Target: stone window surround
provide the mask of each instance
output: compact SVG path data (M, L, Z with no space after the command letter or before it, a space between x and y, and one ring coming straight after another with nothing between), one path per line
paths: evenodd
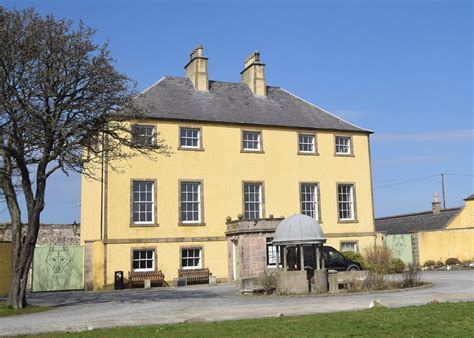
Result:
M356 186L355 182L337 182L336 185L336 201L337 217L338 223L359 223L358 219L357 206L356 190ZM339 210L339 193L338 193L340 184L341 185L352 185L353 208L353 219L340 219Z
M241 129L241 143L240 141L241 149L241 153L252 153L263 154L265 153L264 149L263 136L263 131L262 129L254 128L244 128L246 129ZM243 145L244 137L243 139L245 131L246 132L255 132L259 133L259 146L260 146L258 150L248 149L244 149Z
M301 200L302 194L302 185L306 184L311 185L315 185L317 188L317 203L318 211L317 209L318 214L318 218L316 220L321 224L323 223L322 219L321 206L321 191L320 182L316 181L300 181L299 184L299 196L300 212L302 215L302 198Z
M319 156L318 147L317 137L317 133L313 131L308 131L300 130L302 131L297 131L297 143L296 141L297 147L297 155ZM313 136L314 140L314 151L312 152L308 152L300 151L300 136Z
M180 261L179 263L180 269L192 270L195 269L200 269L205 267L204 254L204 246L200 245L187 245L183 246L180 246L179 251L180 249ZM182 264L183 255L182 257L183 250L187 250L188 249L200 249L201 253L200 254L201 256L200 267L183 267Z
M265 185L264 181L242 181L242 214L245 220L245 184L260 184L261 188L261 213L260 218L265 218Z
M345 244L354 244L356 250L353 252L358 253L359 251L359 240L340 240L339 245L339 250L342 251L342 245Z
M178 180L178 217L179 221L178 222L178 226L204 226L206 225L205 221L204 210L204 184L202 179L182 179ZM181 187L182 183L199 183L200 185L200 222L184 222L183 224L181 217Z
M343 157L354 157L354 144L352 135L346 134L335 134L334 137L334 156ZM349 138L349 142L350 152L346 154L347 153L337 153L336 148L336 139L340 137Z
M158 202L157 194L158 188L158 184L157 179L153 179L131 178L130 181L130 211L129 209L130 216L130 227L156 227L160 224L157 222L158 218L157 206ZM153 193L154 200L153 203L153 222L149 223L135 223L133 219L133 182L139 182L144 182L148 181L153 183L154 190Z
M158 265L157 252L157 247L153 246L146 246L144 247L131 247L130 250L130 271L135 271L133 267L133 255L134 251L150 251L150 250L154 252L153 257L154 261L153 265L153 270L146 270L147 271L151 271L155 272L159 270L157 269ZM144 271L146 271L145 270L141 270Z
M203 129L201 126L197 125L179 125L178 128L178 145L177 149L179 150L190 151L204 151L203 142ZM198 129L199 131L199 147L193 147L181 146L181 130L182 128L193 129Z

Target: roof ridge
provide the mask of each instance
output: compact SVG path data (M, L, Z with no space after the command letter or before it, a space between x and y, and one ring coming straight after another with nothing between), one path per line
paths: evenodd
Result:
M375 221L389 219L406 217L413 216L428 214L432 214L432 211L430 210L426 211L418 212L413 213L401 214L390 216L386 216L375 218ZM455 207L451 208L442 209L441 212L442 213L448 211L453 211L461 209L463 207Z

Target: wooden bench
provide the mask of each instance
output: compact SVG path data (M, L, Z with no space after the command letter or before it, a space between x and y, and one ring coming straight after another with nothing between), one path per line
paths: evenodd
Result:
M212 274L207 267L206 269L179 269L178 272L178 277L181 278L186 278L187 282L187 284L200 284L209 283L209 278Z
M129 272L128 279L130 288L131 287L142 286L143 288L145 281L146 280L150 280L152 286L167 286L167 285L164 279L164 274L160 271L144 271L140 272Z

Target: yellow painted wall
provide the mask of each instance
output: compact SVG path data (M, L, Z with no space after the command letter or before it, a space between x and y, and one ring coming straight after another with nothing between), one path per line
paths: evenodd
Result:
M368 135L320 131L315 134L319 156L297 155L297 130L285 128L253 128L234 125L198 124L148 121L147 125L152 123L174 152L169 158L161 156L156 160L139 157L119 164L123 172L109 172L108 194L107 233L108 239L188 238L214 236L224 236L226 228L225 222L227 215L234 219L243 212L242 181L264 181L264 216L289 216L300 211L299 181L320 182L322 227L326 233L374 233ZM159 227L130 227L130 187L132 179L156 179L158 191L157 204L158 212L157 219ZM179 217L178 212L179 197L178 182L185 179L203 181L205 226L178 226ZM82 178L81 241L100 238L100 183ZM336 182L354 182L356 190L357 223L339 223L337 217L337 199ZM178 150L179 125L201 127L203 151ZM262 130L263 153L241 153L241 132L250 129ZM115 249L115 245L107 249L121 251L120 258L108 255L108 284L114 270L130 271L130 256L128 246L124 244L124 249ZM222 247L217 258L205 262L217 278L227 278L227 265L225 241L220 244L205 242L206 245ZM352 136L354 156L342 157L334 155L334 134ZM178 251L173 249L166 253L159 262L167 278L177 277ZM172 244L164 244L171 248Z
M363 253L367 248L372 247L377 243L376 238L377 237L371 236L354 236L352 237L348 237L328 238L326 244L326 245L334 247L337 250L341 250L341 242L357 242L358 250L358 252Z
M104 256L105 250L104 245L101 241L97 241L92 244L92 249L93 253L92 260L93 269L92 274L92 286L93 290L101 289L104 285ZM112 278L113 281L113 275Z
M181 248L202 247L203 261L203 267L209 267L212 274L220 278L227 278L227 265L225 264L227 260L226 254L227 250L227 245L226 241L211 241L207 242L191 242L169 243L144 243L122 244L107 244L107 253L108 257L113 257L113 259L109 259L107 265L107 284L113 283L115 271L124 271L124 278L128 279L128 272L132 270L131 263L131 250L137 248L155 249L156 257L155 265L157 262L156 270L161 270L165 276L165 281L172 282L177 276L177 272L180 267Z
M465 205L460 211L451 221L448 225L447 227L448 229L461 228L474 228L474 200L466 200Z
M0 244L0 295L3 296L7 295L9 291L10 280L12 271L12 265L11 246L11 242L5 242L1 241Z
M474 261L474 228L461 229L420 232L418 234L419 256L421 266L428 260L432 260L436 261L441 260L444 262L448 258L454 257L462 261L469 260Z

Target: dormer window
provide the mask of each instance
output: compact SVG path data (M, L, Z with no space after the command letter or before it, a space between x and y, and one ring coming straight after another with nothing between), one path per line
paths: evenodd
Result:
M154 146L156 143L155 131L155 127L151 125L141 125L137 124L132 126L132 141L135 145L145 147L150 146Z

